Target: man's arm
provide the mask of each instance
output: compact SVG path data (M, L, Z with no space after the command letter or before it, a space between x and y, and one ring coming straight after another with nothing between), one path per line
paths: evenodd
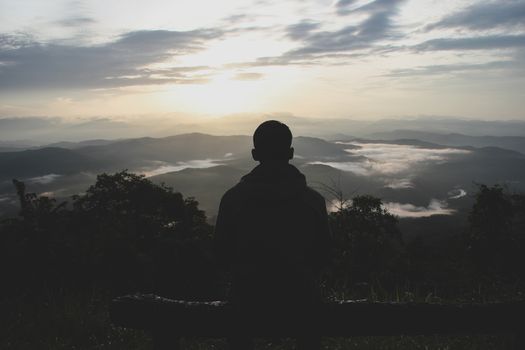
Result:
M329 221L328 214L326 208L326 204L324 199L321 195L321 199L319 204L320 220L320 227L317 233L316 238L316 244L319 250L318 259L319 257L318 265L320 269L322 269L329 265L332 259L333 246L333 242L331 230L329 225Z
M308 190L308 201L315 214L315 222L314 226L315 228L313 240L313 248L311 258L312 267L317 270L321 270L329 265L332 259L333 253L333 242L332 235L329 224L329 220L324 197L316 191L310 188Z
M229 190L223 196L221 200L215 228L213 241L214 253L217 263L222 267L228 269L231 267L233 260L235 249L235 234L233 209L231 203L231 194Z

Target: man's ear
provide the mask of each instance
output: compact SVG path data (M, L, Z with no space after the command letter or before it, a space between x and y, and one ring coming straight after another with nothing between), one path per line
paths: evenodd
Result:
M255 161L259 161L259 157L258 156L257 151L254 147L251 152L253 160Z
M294 149L292 146L289 150L288 158L289 160L293 159L294 155Z

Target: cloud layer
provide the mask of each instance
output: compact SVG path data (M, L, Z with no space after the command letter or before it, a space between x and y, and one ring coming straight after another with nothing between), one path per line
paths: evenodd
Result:
M89 1L83 3L49 0L49 6L41 7L37 1L5 8L0 17L0 115L77 115L105 99L107 107L127 113L141 107L148 111L186 111L209 114L216 111L270 113L277 110L312 116L333 115L344 117L369 113L375 116L436 114L478 117L477 113L488 113L488 107L465 102L483 95L493 115L522 118L520 90L524 89L525 61L525 2L521 0L445 0L438 2L427 0L345 0L305 2L294 0L273 1L177 2L155 0L122 9ZM143 94L141 98L115 102L126 94ZM201 100L214 100L206 109ZM42 104L58 114L45 113Z
M428 30L443 28L462 28L474 30L485 30L494 28L509 27L514 27L525 28L525 2L513 0L497 0L499 1L480 2L476 2L465 8L444 18L437 22L427 26Z
M194 160L182 162L178 162L175 164L170 164L163 162L159 162L160 164L156 167L141 171L146 177L150 177L172 172L176 172L181 171L185 169L191 168L195 168L199 169L208 168L216 166L221 165L223 160L211 159L204 159L202 160Z
M48 174L46 175L40 176L27 179L28 182L31 183L45 184L49 184L53 182L62 176L63 175L55 174Z
M357 149L348 149L347 153L357 156L354 160L346 162L315 162L311 164L322 164L330 166L343 171L347 171L362 176L382 176L387 180L384 186L394 188L408 188L412 186L410 180L411 176L418 168L430 164L446 161L455 156L461 156L471 152L467 150L452 148L428 148L409 145L378 143L365 143L351 142L350 144L361 147Z
M208 67L191 66L151 67L156 63L161 63L167 60L204 49L205 43L220 36L222 32L211 30L197 30L184 32L161 30L149 30L147 31L135 31L124 33L115 40L104 44L88 46L78 46L55 43L41 43L22 38L7 36L0 37L0 90L60 88L108 88L135 85L200 83L207 80L204 72Z
M390 202L384 204L384 207L391 213L400 217L405 218L413 218L428 217L434 215L451 215L455 213L455 210L448 208L446 203L442 201L436 199L432 199L427 207L416 206L412 204L407 203L403 204L402 203Z

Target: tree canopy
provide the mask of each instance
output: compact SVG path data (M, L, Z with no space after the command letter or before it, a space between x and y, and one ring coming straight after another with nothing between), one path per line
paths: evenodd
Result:
M369 195L360 195L352 198L349 205L342 207L337 211L331 214L331 222L335 243L335 248L333 272L335 279L345 284L351 282L369 282L373 280L388 279L396 269L395 268L400 262L400 257L402 246L402 236L397 224L398 219L384 208L380 199Z
M154 184L143 176L124 171L113 174L98 175L96 183L84 193L73 197L70 202L57 203L54 199L26 192L24 183L13 180L20 200L19 217L3 221L1 226L2 270L11 280L12 285L37 291L50 286L67 286L71 288L81 288L87 284L102 284L116 293L137 290L159 290L176 295L199 294L197 289L208 283L209 273L202 273L211 265L211 257L206 251L207 240L212 232L212 227L206 223L206 216L193 198L185 198L167 186Z

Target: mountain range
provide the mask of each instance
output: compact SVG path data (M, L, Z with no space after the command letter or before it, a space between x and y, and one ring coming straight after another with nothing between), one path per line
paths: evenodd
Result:
M521 136L471 136L458 133L448 133L444 134L427 132L414 130L395 130L393 131L373 133L367 136L372 139L387 140L412 139L443 145L458 147L466 146L483 147L492 146L517 151L525 154L525 137Z
M296 156L293 162L307 177L309 184L331 200L329 188L339 190L347 197L358 194L372 194L380 197L393 212L402 217L423 217L433 215L450 215L463 211L471 204L475 183L502 184L516 191L525 191L525 155L513 149L521 147L521 137L478 137L455 134L451 136L411 131L401 131L387 134L373 134L371 139L340 136L336 142L314 137L295 137L293 143ZM25 181L29 191L65 199L74 194L82 192L95 181L96 175L103 172L115 172L125 169L146 175L154 182L163 182L186 195L195 197L212 220L216 214L219 201L223 193L234 184L256 164L251 158L252 139L248 136L216 136L199 133L192 133L158 138L148 137L118 140L102 140L56 143L43 147L0 153L0 212L13 212L16 200L11 182L13 178ZM508 148L486 146L495 142Z
M74 118L44 117L0 117L0 148L6 143L18 148L40 146L61 142L75 143L81 140L96 140L105 139L109 140L137 138L147 135L158 138L181 134L197 132L218 135L249 135L264 120L277 119L291 126L295 135L318 137L329 140L353 137L370 138L377 133L387 133L400 130L409 130L417 132L444 135L455 133L473 136L518 136L525 137L525 121L511 120L488 121L453 117L430 116L389 118L373 120L357 118L306 118L284 113L260 115L244 114L226 116L218 118L182 116L176 114L110 118L106 117ZM71 145L62 144L57 146L70 148ZM409 138L420 138L411 136ZM403 136L398 138L408 138Z

